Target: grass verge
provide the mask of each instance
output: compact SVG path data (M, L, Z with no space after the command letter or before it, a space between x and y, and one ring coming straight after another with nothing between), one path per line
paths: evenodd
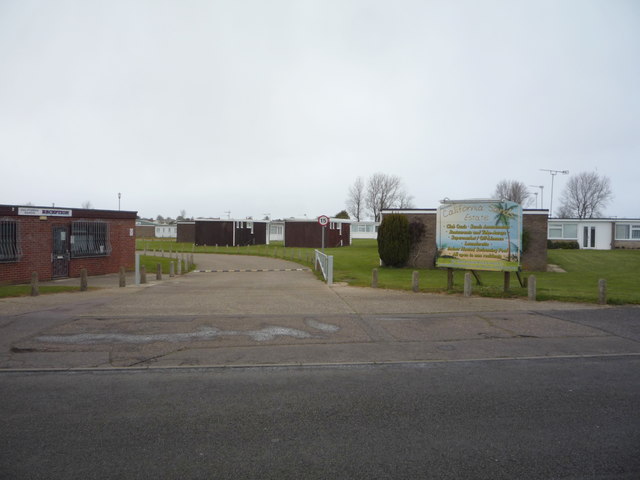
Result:
M640 304L640 250L548 250L548 263L559 265L567 273L547 272L522 272L521 277L536 276L538 299L594 303L598 301L598 279L607 280L608 304ZM350 247L324 249L326 254L334 256L334 282L344 282L354 286L370 286L372 270L378 267L378 284L380 288L411 290L413 268L394 268L380 267L376 240L355 240ZM161 249L167 256L169 251L204 253L256 255L287 259L308 266L313 266L314 248L284 248L281 242L265 245L242 247L213 246L195 247L191 244L172 241L139 239L137 244L138 250L156 251L154 259L159 258ZM507 298L527 296L527 289L520 286L514 273L511 277L511 287L508 293L503 292L504 275L500 272L478 272L483 285L474 284L473 293L480 296ZM418 269L420 277L420 290L426 292L446 292L447 270L437 269ZM463 293L464 271L455 271L453 293Z
M31 292L31 285L5 285L0 287L0 298L30 296ZM48 294L66 292L80 292L80 286L40 286L39 289L40 294Z

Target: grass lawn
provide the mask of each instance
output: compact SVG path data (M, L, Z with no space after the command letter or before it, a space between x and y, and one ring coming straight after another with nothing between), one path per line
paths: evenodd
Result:
M562 267L567 273L541 272L521 272L523 278L533 274L537 279L538 299L586 302L598 302L598 279L607 279L608 302L612 304L640 304L640 250L548 250L548 262ZM334 256L334 282L344 282L356 286L370 286L372 269L378 268L378 286L382 288L411 290L412 268L380 268L376 240L355 240L350 247L324 249L326 253ZM161 248L165 253L179 251L200 253L243 254L283 258L312 267L314 248L284 248L281 242L265 245L245 247L195 247L191 244L181 244L174 241L139 239L136 244L139 250L147 249L148 254L155 249L158 256ZM483 286L474 284L474 294L495 297L527 297L527 289L520 286L514 273L511 277L511 289L506 295L503 291L503 274L499 272L479 272ZM422 269L420 273L420 290L427 292L446 292L446 270ZM461 293L463 288L464 271L455 271L453 293ZM156 271L147 267L148 274Z
M174 258L169 258L168 254L164 257L160 256L144 255L140 255L140 263L141 267L144 266L148 279L157 272L157 264L161 264L162 274L170 274L170 263L175 261L174 269L177 274L177 260ZM183 272L186 270L190 271L194 269L194 265L190 265L188 269L186 269L188 260L186 257L183 266Z
M0 298L28 296L31 294L31 285L4 285L0 287ZM45 294L67 292L80 292L80 287L79 286L40 286L39 289L40 294Z

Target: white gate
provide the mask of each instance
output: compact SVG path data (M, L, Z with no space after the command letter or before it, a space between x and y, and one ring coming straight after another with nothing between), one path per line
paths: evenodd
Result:
M333 256L326 255L318 250L315 250L315 254L314 269L317 270L319 266L328 285L331 285L333 282Z

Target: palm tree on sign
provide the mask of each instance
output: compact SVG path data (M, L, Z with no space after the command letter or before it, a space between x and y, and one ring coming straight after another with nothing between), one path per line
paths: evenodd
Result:
M503 225L507 227L508 247L508 261L512 260L511 259L511 249L510 228L510 224L511 220L517 217L517 213L513 211L518 208L518 204L505 202L500 202L489 207L496 213L495 221L496 219L496 225Z

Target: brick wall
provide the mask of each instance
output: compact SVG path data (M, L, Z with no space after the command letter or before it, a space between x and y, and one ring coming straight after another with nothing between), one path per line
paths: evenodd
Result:
M612 248L617 249L640 249L640 241L626 240L614 240L612 243Z
M527 249L522 255L521 259L521 263L523 270L530 271L546 271L547 265L547 245L548 223L548 217L546 213L528 213L525 211L523 215L523 230L528 233L529 239Z
M435 210L433 213L407 214L408 223L419 222L425 226L424 234L421 240L417 245L413 246L410 252L408 264L409 267L430 269L435 267L435 260L437 251L436 244L436 224L437 216Z
M109 224L109 236L111 247L111 254L107 256L78 258L71 258L69 262L69 277L79 277L81 268L86 268L89 275L97 275L111 273L117 273L121 265L130 270L135 268L135 211L130 218L104 219L94 216L84 218L79 216L69 217L48 217L44 220L34 216L0 216L4 220L18 221L18 240L21 251L21 256L18 262L8 262L0 263L0 284L13 284L30 282L32 272L36 271L41 281L52 280L52 258L53 240L52 227L56 225L67 226L70 232L71 222L80 220L93 221L100 220Z

